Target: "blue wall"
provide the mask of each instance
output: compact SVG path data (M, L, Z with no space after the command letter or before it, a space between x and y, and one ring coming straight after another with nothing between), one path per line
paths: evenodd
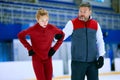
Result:
M104 39L105 43L120 43L120 30L103 30L103 32L105 35L104 34Z
M6 24L0 23L0 41L7 41L5 40L9 41L7 40L12 40L17 38L17 34L22 30L27 28L30 26L28 24L24 25L18 24ZM105 29L102 29L102 30L104 34L104 39L105 43L120 43L120 36L119 38L120 34L120 30ZM71 41L70 37L65 41Z
M18 33L21 29L21 25L19 24L6 24L0 23L0 62L7 61L13 61L14 57L13 59L14 55L13 57L13 44L12 40L18 37L17 36Z
M13 39L17 38L17 35L20 30L21 32L21 25L19 24L6 24L0 23L0 41L12 40Z

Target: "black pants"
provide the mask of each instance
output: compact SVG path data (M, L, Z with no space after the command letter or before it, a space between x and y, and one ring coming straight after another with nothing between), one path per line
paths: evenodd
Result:
M87 76L87 80L99 80L98 77L98 69L96 68L96 64L93 62L82 62L76 61L72 61L71 64L71 70L72 68L71 72L72 70L71 80L85 80L85 76Z

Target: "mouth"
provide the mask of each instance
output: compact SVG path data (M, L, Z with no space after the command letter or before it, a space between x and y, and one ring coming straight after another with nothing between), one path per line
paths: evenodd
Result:
M44 27L48 25L43 25Z
M43 25L44 29L47 25Z
M85 18L84 16L80 16L80 20L83 20L84 22Z
M82 17L86 17L83 15L79 16Z

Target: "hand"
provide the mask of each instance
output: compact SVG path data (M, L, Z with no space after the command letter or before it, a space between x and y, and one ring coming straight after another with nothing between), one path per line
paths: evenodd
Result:
M56 51L52 48L51 48L48 53L49 58L50 57L53 56Z
M97 61L96 64L96 65L98 69L102 67L104 64L104 60L103 56L100 56Z
M61 34L56 34L55 37L55 39L59 40L64 36Z
M29 50L28 53L29 56L31 56L35 54L36 53L32 50Z

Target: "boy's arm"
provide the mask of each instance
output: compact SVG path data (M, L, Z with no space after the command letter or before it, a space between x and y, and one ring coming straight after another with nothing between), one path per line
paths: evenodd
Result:
M28 51L32 50L32 46L28 43L26 39L27 31L28 30L24 30L18 33L18 38L25 48L27 48Z
M55 38L56 40L57 38L57 41L53 47L49 50L48 56L52 56L60 46L62 44L63 40L67 39L72 33L73 29L73 25L71 19L70 22L69 20L67 24L66 24L64 29L63 30L62 32L60 29L59 33L56 33ZM62 34L62 38L61 36ZM59 34L59 35L58 36L58 34ZM59 38L60 38L60 39L59 40Z
M57 41L53 47L53 48L55 51L59 48L63 41L65 35L61 29L56 35L55 33L55 38L57 36L58 37Z
M64 34L62 30L60 30L55 34L55 38L57 35L57 42L53 45L55 46L51 47L48 53L48 57L49 55L50 57L54 55L54 54L61 45L63 41L65 35Z

